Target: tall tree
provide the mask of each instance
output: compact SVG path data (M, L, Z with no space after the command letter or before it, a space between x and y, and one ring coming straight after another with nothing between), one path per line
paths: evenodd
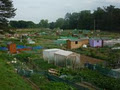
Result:
M56 20L55 27L58 28L63 28L64 23L64 19L63 18L59 18Z
M70 18L69 23L71 29L73 29L77 28L78 24L79 13L73 12L75 13L72 13L70 17L68 18Z
M77 27L81 29L93 29L93 22L94 20L90 10L83 10L85 11L81 11L79 14L78 23Z
M55 27L55 22L51 22L50 24L49 22L49 27L50 29L54 29Z
M11 0L0 0L0 29L6 31L4 32L8 31L7 32L9 31L8 26L8 20L9 18L13 18L15 15L15 10L17 9L14 9L13 5Z
M70 29L70 21L71 13L67 13L65 16L64 21L63 29Z
M104 9L103 9L99 7L98 6L97 10L95 10L93 14L94 16L94 18L96 22L96 29L103 29L104 26L105 28L105 22L104 24L105 20L106 17L104 16L106 15Z
M43 28L48 28L49 26L48 20L46 20L42 19L39 23L39 26Z

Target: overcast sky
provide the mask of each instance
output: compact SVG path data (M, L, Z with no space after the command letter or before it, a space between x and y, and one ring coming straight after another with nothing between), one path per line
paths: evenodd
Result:
M78 12L82 10L92 10L92 11L96 9L97 7L101 7L106 6L113 5L117 7L120 7L120 0L13 0L14 7L17 8L16 15L13 19L14 20L19 20L34 21L36 23L37 23L42 19L48 19L51 23L51 21L55 21L57 19L61 17L64 18L65 14L68 12L72 13L73 12Z

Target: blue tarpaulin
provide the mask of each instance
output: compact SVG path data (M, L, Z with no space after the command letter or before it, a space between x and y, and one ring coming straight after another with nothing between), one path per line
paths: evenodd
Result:
M17 45L17 49L21 49L28 48L33 48L31 47L21 45Z
M5 47L0 47L0 51L1 50L5 51L9 49Z
M33 50L43 49L43 47L41 46L35 46L37 47L32 47Z
M28 48L32 48L34 50L43 49L43 47L41 46L37 46L33 47L20 45L17 45L17 49L21 49Z
M23 49L28 48L32 48L32 50L44 49L43 48L42 46L37 46L33 47L20 45L17 45L17 49ZM9 49L6 47L0 47L0 50L5 51Z

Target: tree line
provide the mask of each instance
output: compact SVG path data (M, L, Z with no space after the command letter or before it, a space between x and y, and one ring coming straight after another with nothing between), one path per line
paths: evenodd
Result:
M111 31L114 30L114 31L117 30L117 31L120 30L120 9L115 7L116 6L109 5L111 6L103 7L104 8L99 7L95 10L93 12L89 10L85 10L80 12L68 13L66 14L64 18L59 18L55 21L57 22L52 22L48 23L48 20L46 20L42 19L38 24L33 23L35 22L29 21L10 21L10 26L14 28L40 28L40 27L44 28L48 28L55 29L53 28L69 29L88 29L88 30L92 29L107 30Z
M31 21L26 21L22 20L18 21L8 21L9 18L13 18L15 15L15 13L16 9L14 8L11 0L1 0L0 3L0 30L8 31L9 28L48 28L52 29L56 28L65 29L90 29L88 30L95 29L105 30L114 31L120 31L120 8L116 8L116 7L111 5L106 7L98 7L96 10L92 11L88 10L84 10L79 12L67 13L64 18L59 18L54 22L50 22L47 20L42 19L38 24L37 22L37 24Z

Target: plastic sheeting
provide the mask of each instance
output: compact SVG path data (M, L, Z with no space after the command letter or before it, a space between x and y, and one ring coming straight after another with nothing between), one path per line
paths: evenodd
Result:
M113 70L106 68L104 68L99 65L95 65L87 63L86 62L85 67L87 67L89 69L98 71L99 72L103 74L104 75L116 78L120 78L120 72L112 69ZM118 68L118 70L119 70L119 69Z
M43 53L43 57L45 61L48 61L48 63L52 63L56 65L57 66L63 67L74 68L80 68L80 55L76 53L69 51L67 51L59 49L46 49L48 50L44 50Z
M5 47L0 47L0 50L3 51L7 51L9 49Z
M113 39L111 40L104 40L104 46L114 46L116 44L120 44L120 39Z
M21 49L30 48L33 50L43 49L43 47L41 46L37 46L31 47L29 46L17 45L17 49Z
M21 45L17 45L17 49L21 49L28 48L32 48L30 47Z
M43 49L43 47L41 46L35 46L37 47L32 47L33 50Z
M61 50L57 52L56 51L54 55L55 61L55 65L62 67L75 68L80 68L80 55L72 52L71 51L67 51Z
M48 63L54 63L54 53L60 50L61 49L47 49L43 51L43 57L45 61L48 61Z

